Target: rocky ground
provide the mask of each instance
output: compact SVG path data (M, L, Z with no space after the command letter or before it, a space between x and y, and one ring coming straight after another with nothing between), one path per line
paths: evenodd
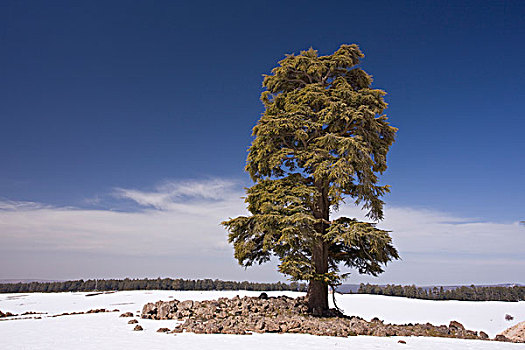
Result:
M182 321L174 330L163 329L164 332L179 333L184 331L202 334L211 334L215 333L232 334L267 333L305 333L315 335L344 337L358 335L389 336L424 336L489 340L489 336L485 333L465 329L461 323L453 321L448 325L435 326L429 323L423 324L407 324L401 325L387 324L376 318L369 322L359 317L352 317L344 316L336 310L332 309L327 317L314 317L308 314L305 297L293 298L284 296L268 298L264 292L260 297L248 297L220 298L216 300L195 301L189 300L184 301L172 300L146 304L143 308L141 317L145 319L155 319L159 320L172 319ZM493 340L504 341L520 341L514 338L510 339L504 335L499 335Z
M0 311L0 319L6 319L18 316L27 316L25 317L19 317L15 319L42 319L41 315L48 314L44 312L32 312L34 311L25 312L19 315L17 314L13 314L9 312L3 313L5 312ZM50 315L46 316L51 318L55 317L75 315L86 314L98 313L113 312L118 312L118 309L108 310L103 308L101 309L91 309L87 311L83 312L84 311L78 312L66 312L58 314Z
M18 315L9 312L5 312L5 313L1 311L0 312L0 318L5 318L9 317L16 316Z
M509 339L510 339L515 342L525 343L525 321L523 321L514 326L509 328L502 333L502 336L504 336Z

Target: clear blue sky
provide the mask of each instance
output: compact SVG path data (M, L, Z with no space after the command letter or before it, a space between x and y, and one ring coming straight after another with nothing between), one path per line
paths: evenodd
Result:
M374 86L386 90L390 122L399 129L397 140L392 149L384 182L392 185L392 193L384 199L392 206L430 209L461 217L501 222L525 221L525 123L523 102L525 98L525 4L521 1L327 1L309 2L287 1L6 1L0 3L0 199L5 201L36 202L55 207L106 208L112 204L90 201L120 188L150 190L163 181L205 180L211 178L229 179L249 186L249 180L243 169L252 129L263 109L259 99L263 74L268 73L284 55L312 47L327 55L344 43L357 43L366 55L362 67L375 77Z

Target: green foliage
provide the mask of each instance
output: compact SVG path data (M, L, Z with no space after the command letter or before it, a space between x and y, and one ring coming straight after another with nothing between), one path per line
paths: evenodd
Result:
M371 88L372 77L357 66L364 56L356 45L342 45L333 55L321 56L313 49L294 55L287 55L272 72L264 77L263 85L266 89L260 97L266 109L253 131L254 139L249 151L246 168L255 184L247 190L246 202L252 216L241 216L222 223L229 231L229 242L234 244L235 257L241 265L247 266L268 261L273 254L280 258L279 271L296 280L320 280L326 283L336 283L345 276L339 273L338 265L342 264L368 274L377 275L383 271L382 266L398 256L387 231L376 228L374 224L347 218L330 219L330 210L337 210L344 198L349 198L368 211L368 217L374 220L383 219L383 195L389 191L389 186L379 184L378 175L387 170L386 157L397 129L389 125L383 112L387 106L383 98L385 91ZM329 267L323 268L324 261Z
M344 217L333 220L327 232L326 238L330 240L330 256L336 262L344 262L347 267L351 267L356 269L362 274L371 274L375 276L383 271L380 263L386 264L393 257L398 258L397 250L391 245L391 239L387 231L376 228L374 224L362 222Z

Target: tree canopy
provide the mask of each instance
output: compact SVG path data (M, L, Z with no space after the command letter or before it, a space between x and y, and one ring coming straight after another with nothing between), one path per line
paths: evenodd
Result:
M313 48L296 55L287 55L271 73L264 76L263 85L265 89L261 96L265 111L253 130L254 139L248 153L246 168L255 184L247 190L246 202L251 216L242 216L222 222L229 231L229 241L234 244L235 258L244 266L266 262L275 254L280 260L279 271L296 280L309 280L309 304L312 310L327 310L327 284L338 284L345 275L339 272L339 264L356 269L361 273L376 275L383 271L383 265L398 257L388 232L377 228L374 223L361 222L353 218L340 217L331 220L330 216L347 197L365 209L369 218L376 221L383 218L383 195L389 191L389 186L379 184L379 177L387 168L387 153L394 140L396 129L389 124L383 112L387 106L384 100L385 91L371 88L372 78L358 66L364 56L357 45L342 45L333 55L321 56Z

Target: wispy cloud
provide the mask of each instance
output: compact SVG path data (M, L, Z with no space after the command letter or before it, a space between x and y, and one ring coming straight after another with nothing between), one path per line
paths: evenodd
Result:
M53 253L58 260L64 254L101 254L129 262L138 257L152 259L168 256L171 261L205 271L208 276L225 276L225 269L232 269L233 263L232 249L227 242L227 233L219 222L247 212L242 197L244 193L239 183L222 179L209 179L204 181L165 181L151 190L117 188L111 195L121 201L133 201L138 209L134 211L56 207L40 203L8 201L0 201L0 254L9 254L12 273L4 268L5 278L14 276L14 270L19 275L29 276L17 270L28 265L15 260L28 254ZM392 264L382 278L387 282L401 281L423 283L429 278L447 283L469 276L481 281L496 281L494 273L500 273L503 280L523 283L521 270L525 265L525 228L517 223L486 222L435 211L403 207L386 207L384 220L378 226L392 231L395 246L399 249L403 261ZM356 207L344 206L335 214L363 218L363 213ZM103 200L98 200L97 206L103 205ZM150 273L155 275L153 264Z
M166 210L177 208L179 203L182 201L208 200L219 201L227 200L230 195L235 193L234 186L235 182L219 179L211 179L203 181L166 181L158 186L152 191L144 191L129 189L117 188L114 192L114 196L124 199L129 199L142 206L152 207L157 209Z
M518 221L514 222L488 222L473 218L463 218L455 215L434 210L409 208L409 207L387 207L385 209L385 219L377 226L391 231L396 244L402 252L421 253L480 254L492 255L497 254L503 256L522 256L525 261L525 231ZM338 214L365 219L361 211L357 208L345 206Z
M47 207L46 206L40 203L34 202L30 202L26 201L24 202L18 201L0 200L0 211L15 211L32 210L39 209Z
M241 191L233 182L221 180L211 180L202 182L165 182L152 192L129 189L117 189L114 194L120 198L133 200L143 208L134 212L111 210L96 210L65 207L52 207L37 203L5 201L0 203L0 247L18 250L39 250L43 249L127 254L132 255L158 255L167 254L192 255L224 250L227 246L225 230L219 225L221 221L244 212Z

